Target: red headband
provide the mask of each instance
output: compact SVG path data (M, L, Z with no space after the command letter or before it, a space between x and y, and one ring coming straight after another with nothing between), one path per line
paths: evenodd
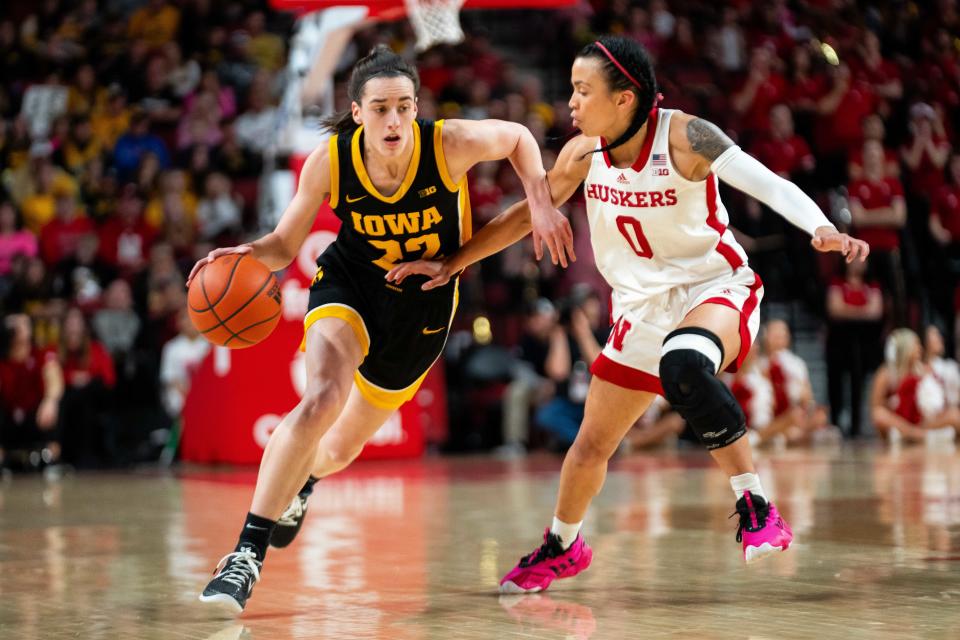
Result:
M626 69L599 40L594 43L623 74L633 84L639 89L643 91L643 85L632 76ZM662 94L657 93L654 99L654 108L663 98Z
M637 88L642 90L643 86L620 64L612 54L599 40L594 43L599 47L608 58Z

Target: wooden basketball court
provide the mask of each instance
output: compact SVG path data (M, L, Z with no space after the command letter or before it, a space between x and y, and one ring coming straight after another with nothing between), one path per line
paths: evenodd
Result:
M272 550L246 612L237 620L217 619L196 600L218 558L231 549L253 490L254 471L77 475L52 482L21 475L0 484L0 638L22 640L64 638L102 639L373 638L579 638L960 638L960 456L952 451L836 448L765 454L759 464L765 486L793 527L797 543L786 554L746 567L734 539L732 491L704 453L689 452L636 455L615 460L605 489L588 518L585 533L596 554L590 570L539 595L498 597L497 579L536 544L551 515L560 459L543 455L512 464L484 458L450 458L399 463L363 463L317 485L301 537L287 550Z

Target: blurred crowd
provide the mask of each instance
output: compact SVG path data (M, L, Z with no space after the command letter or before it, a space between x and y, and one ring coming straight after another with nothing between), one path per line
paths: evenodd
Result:
M265 3L149 0L46 0L40 3L6 2L0 8L0 61L5 69L0 98L0 303L4 315L0 376L0 463L34 467L66 462L82 468L125 465L151 459L176 446L177 422L191 373L210 347L194 330L185 313L185 272L214 246L237 242L258 225L256 205L266 139L272 135L292 17L266 11Z
M570 133L568 68L578 49L602 33L626 34L643 43L654 57L665 105L716 121L746 150L811 193L837 225L872 243L866 268L812 252L805 237L764 206L728 189L723 192L737 235L764 281L767 303L795 303L822 320L829 396L815 403L810 383L784 382L803 368L803 360L788 357L790 323L768 323L763 352L731 382L760 439L799 444L837 424L848 437L875 431L919 439L902 420L932 431L956 423L900 398L902 385L927 390L934 381L943 390L944 410L956 409L956 397L936 363L955 350L960 271L960 157L955 123L960 122L960 14L955 0L918 4L843 0L748 2L587 0L558 11L463 12L466 42L416 55L412 30L405 20L359 28L337 69L335 103L346 107L345 80L353 61L381 41L417 62L422 76L420 117L502 118L524 123L542 145L547 167ZM176 424L191 372L208 348L183 315L185 271L212 247L246 239L263 227L257 205L266 143L275 132L293 16L271 11L263 0L17 0L0 6L0 171L0 304L4 317L0 375L0 452L25 449L27 466L66 460L80 466L130 464L176 446ZM535 258L526 240L466 272L457 324L465 339L451 342L448 358L452 448L565 446L576 432L592 359L606 338L608 291L593 266L581 200L568 204L579 260L567 271ZM470 175L474 223L481 226L523 194L508 163L488 163ZM638 448L683 434L683 422L665 406L657 404L630 436ZM905 346L907 326L924 335L926 349Z

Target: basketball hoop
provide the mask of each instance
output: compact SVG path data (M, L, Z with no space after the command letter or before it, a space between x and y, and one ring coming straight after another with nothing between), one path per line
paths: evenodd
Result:
M464 37L459 18L459 11L466 0L404 0L409 19L413 27L417 38L416 51L422 52L437 44L455 44L463 41Z

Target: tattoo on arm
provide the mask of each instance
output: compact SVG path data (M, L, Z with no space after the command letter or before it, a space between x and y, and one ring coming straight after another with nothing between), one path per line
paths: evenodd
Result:
M712 162L735 143L715 125L703 119L695 118L687 124L686 132L692 150L703 157Z

